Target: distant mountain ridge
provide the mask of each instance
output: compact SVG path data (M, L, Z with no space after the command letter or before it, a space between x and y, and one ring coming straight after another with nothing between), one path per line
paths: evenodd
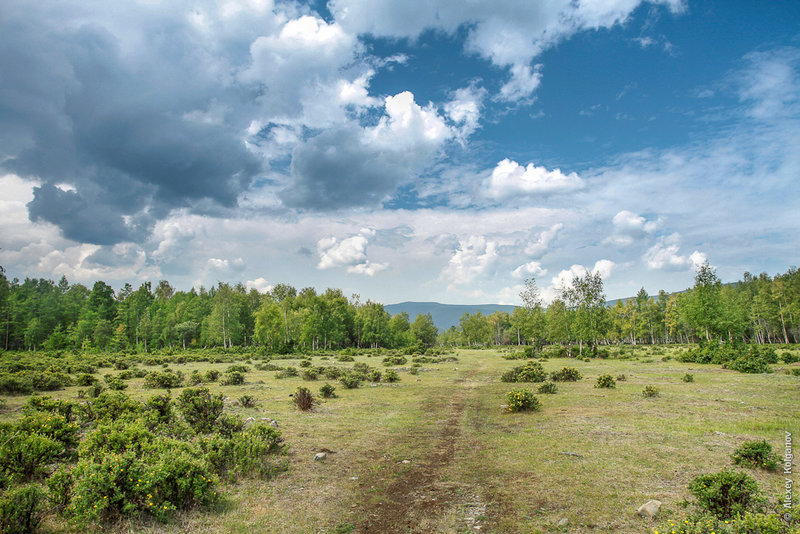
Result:
M408 314L410 321L414 320L418 314L425 314L430 313L434 323L440 332L448 329L452 326L458 326L460 318L466 313L474 314L480 312L485 315L489 315L497 311L512 313L515 307L511 305L489 304L463 305L442 304L435 302L402 302L397 304L385 305L384 308L389 314L394 315L404 312Z

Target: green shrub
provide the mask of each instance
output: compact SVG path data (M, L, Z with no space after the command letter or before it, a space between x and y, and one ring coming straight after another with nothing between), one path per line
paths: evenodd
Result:
M255 397L251 395L244 395L239 398L239 404L244 408L252 408L257 405L257 401Z
M697 500L699 507L721 519L729 519L738 514L743 514L749 510L753 510L762 503L762 498L756 481L743 472L723 470L718 473L698 476L689 485L689 491Z
M353 389L358 388L361 384L361 380L358 376L351 372L343 373L339 378L340 383L347 389Z
M156 371L152 371L145 376L143 386L150 389L162 388L166 389L177 388L181 387L183 383L183 376L181 372L172 372L166 371L162 372Z
M409 369L409 373L412 375L418 375L419 373L419 367L412 367Z
M225 371L225 373L229 373L236 372L244 374L250 371L250 368L245 365L239 364L233 364L235 365L230 365Z
M404 365L408 362L407 358L401 355L391 355L383 358L383 364L386 366L399 366Z
M777 454L773 452L772 446L765 440L759 441L749 441L745 442L736 449L732 456L733 463L744 467L755 468L762 468L768 470L774 470L778 465L779 459Z
M387 369L383 374L383 381L389 383L396 382L400 380L398 373L393 369Z
M141 408L140 404L121 392L113 391L102 391L90 405L87 405L87 411L90 419L101 420L132 419L139 415Z
M81 386L90 386L98 382L98 379L90 374L85 373L78 375L75 381L76 385Z
M694 381L694 375L689 373L687 373L682 377L682 381L688 383L693 383Z
M541 355L546 358L566 358L569 354L569 350L565 347L561 345L550 345L545 347L541 351Z
M222 436L230 437L237 433L241 432L245 426L245 422L241 416L237 414L228 414L222 413L215 423L215 431Z
M175 509L186 509L198 504L209 504L216 499L215 478L209 469L200 450L190 444L166 438L158 438L148 449L146 456L140 456L131 450L120 454L103 454L81 460L73 471L75 482L72 492L72 504L66 509L81 523L96 523L108 521L146 511L162 521Z
M331 385L327 383L320 388L320 393L323 398L335 398L336 396L335 391L336 387Z
M36 531L46 512L46 503L47 493L42 486L35 484L29 484L11 488L4 491L0 499L0 529L5 534L23 534L32 533Z
M627 376L624 374L620 374L616 376L616 381L627 381Z
M298 387L293 395L293 401L296 407L302 411L307 411L313 409L314 400L313 396L311 392L308 388L302 387Z
M230 371L225 373L220 381L220 385L240 385L244 384L245 380L244 374L239 371Z
M537 362L529 362L522 366L515 367L507 371L501 376L501 381L506 382L542 382L546 380L547 376L542 367L541 363Z
M343 373L341 369L337 367L325 367L322 372L327 379L335 380L339 378Z
M792 376L800 376L800 368L796 368L785 371L787 372L785 373L788 374Z
M642 391L642 395L645 397L655 397L659 395L659 392L655 385L646 385Z
M561 370L552 372L550 376L551 380L556 381L576 381L581 380L582 376L578 370L572 367L563 367Z
M296 368L291 366L288 366L275 374L275 379L280 379L298 376L298 372Z
M34 389L32 380L26 375L18 373L0 373L0 394L9 395L27 395L32 393Z
M800 361L800 355L787 352L783 352L781 356L782 361L787 364L791 364Z
M336 358L339 362L353 362L354 358L351 356L346 354L342 354Z
M616 388L616 382L614 378L609 374L604 374L599 376L594 387L599 388Z
M62 513L69 504L72 497L72 488L74 484L74 479L71 467L62 465L48 478L46 482L48 490L48 499L53 507L58 513Z
M382 374L379 370L375 369L371 369L367 374L367 380L374 383L380 382Z
M302 370L302 377L305 381L306 380L312 381L317 379L319 374L317 369L313 368L307 368Z
M105 379L108 389L116 391L121 391L127 388L128 386L124 381L117 377L111 376L106 376Z
M301 360L298 365L300 366L298 367L305 368L310 367L312 364L311 360Z
M205 374L205 381L208 382L216 382L219 378L221 373L217 370L208 370Z
M548 382L541 384L538 388L538 393L543 394L555 394L557 391L557 385L552 382Z
M47 437L61 443L67 451L73 450L77 446L79 441L78 437L79 425L74 422L70 422L65 416L58 413L45 412L41 411L26 411L22 418L16 423L16 430L29 434L35 434Z
M149 427L153 428L159 425L171 425L175 418L172 408L174 403L169 393L161 395L154 395L147 400L144 405L143 414Z
M30 434L14 429L7 429L0 434L1 443L0 447L0 469L4 475L12 480L21 480L28 481L42 476L47 473L48 465L67 454L63 444L49 437L37 434Z
M215 422L222 412L224 407L223 398L222 394L216 395L212 395L207 388L187 388L182 391L177 400L178 407L187 423L198 433L204 434L212 431Z
M535 411L541 409L541 402L534 396L532 392L526 389L516 389L508 392L506 395L508 406L507 410L511 412L530 411Z
M199 443L204 452L205 460L218 475L233 478L237 476L247 476L261 478L267 478L282 470L286 470L286 463L276 461L273 457L285 454L286 449L282 444L281 431L263 423L255 423L244 431L228 438L217 435L201 439Z

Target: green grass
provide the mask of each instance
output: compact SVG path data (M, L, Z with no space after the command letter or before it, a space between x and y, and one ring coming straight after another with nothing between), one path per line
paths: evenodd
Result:
M688 497L687 485L695 476L731 466L730 454L744 441L766 439L779 452L783 450L784 430L799 436L800 377L781 374L747 375L709 365L661 361L662 355L675 353L674 349L659 350L656 356L641 348L628 360L551 359L541 363L548 373L571 365L584 376L579 382L560 382L555 395L537 395L543 406L539 412L514 414L504 410L505 394L515 385L499 382L500 375L521 362L504 360L497 350L458 350L459 363L425 364L417 376L401 369L399 382L348 390L331 380L275 379L275 371L250 371L243 386L206 385L214 392L223 392L227 399L225 412L277 420L290 449L290 469L271 481L247 481L223 488L228 497L218 510L195 510L178 514L168 525L139 520L125 521L113 527L117 532L360 532L375 524L394 532L474 532L477 525L485 532L562 532L557 521L568 517L570 530L615 532L649 532L655 523L633 516L637 507L652 498L663 502L661 519L680 516L679 502ZM321 404L305 414L294 407L289 396L300 384L310 388ZM781 474L748 469L768 496L777 496L785 481ZM125 393L141 400L164 391L142 389L143 379L131 379ZM226 369L230 363L169 364L188 376L193 370ZM594 383L600 374L628 375L612 389L596 389ZM2 419L15 419L26 397L4 397L8 403ZM326 381L336 385L338 398L322 399L318 391ZM256 397L257 407L244 409L233 402L245 393ZM355 360L383 370L380 357L355 356ZM336 365L347 369L354 364L312 357L314 365ZM55 397L76 399L79 386L50 394ZM658 388L659 397L644 398L641 390L650 383ZM321 449L333 451L324 462L313 462L313 455ZM60 521L52 517L45 525L54 532L64 531ZM696 377L692 384L681 381L688 371ZM275 362L282 366L299 363L299 359ZM97 377L119 371L99 369ZM779 364L773 368L799 367Z

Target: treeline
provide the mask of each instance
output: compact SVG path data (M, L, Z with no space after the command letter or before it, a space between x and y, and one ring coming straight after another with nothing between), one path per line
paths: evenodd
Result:
M545 308L534 279L527 279L521 305L513 313L465 314L457 327L438 333L429 314L417 316L412 322L407 314L390 315L379 302L361 302L357 294L348 299L336 288L319 293L313 288L298 289L281 283L265 294L223 282L207 290L176 291L167 281L160 281L154 289L149 281L135 289L128 283L118 292L103 281L95 282L91 289L81 284L70 284L64 276L58 283L44 279L9 280L0 266L0 334L4 350L79 350L148 351L159 348L259 346L271 353L346 348L403 348L436 344L476 346L522 344L540 347L548 342L577 347L579 353L612 343L649 344L717 340L756 343L797 343L800 338L800 274L795 267L777 276L745 274L741 282L723 285L712 268L705 264L698 269L693 287L681 293L651 296L642 288L635 297L607 307L601 275L588 273L560 291L557 299Z
M463 315L458 328L453 327L440 335L441 343L455 345L491 345L560 343L568 346L577 345L581 351L586 344L593 346L616 343L645 344L709 341L713 340L752 343L797 343L800 339L800 272L793 267L783 274L771 277L764 273L756 277L746 272L742 281L723 285L712 267L704 265L697 270L694 286L681 293L668 294L662 290L655 296L650 296L643 287L634 298L619 300L611 307L606 306L601 280L598 275L589 274L575 279L571 286L561 290L558 298L546 308L542 306L534 280L529 279L525 290L521 295L524 305L515 309L513 313L498 312L485 316L480 313Z
M436 342L437 332L430 315L420 315L412 322L405 313L391 317L381 304L369 301L361 303L356 295L348 300L339 289L329 289L320 294L313 288L298 289L281 283L265 295L244 286L221 283L207 290L176 291L167 281L160 281L154 289L149 281L135 289L128 283L118 292L103 281L96 281L91 289L79 283L72 284L63 276L58 283L45 279L9 280L0 269L0 336L4 350L77 350L148 351L160 348L259 346L271 352L366 347L402 348L412 346L430 346Z

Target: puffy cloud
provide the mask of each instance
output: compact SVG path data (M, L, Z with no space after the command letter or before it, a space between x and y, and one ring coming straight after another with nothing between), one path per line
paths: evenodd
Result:
M574 279L585 276L589 271L585 266L574 264L570 268L561 271L551 279L550 286L542 290L542 296L544 301L551 302L558 296L561 289L570 287ZM604 280L609 277L616 266L616 262L606 259L597 260L591 270L591 274L599 274Z
M357 274L362 274L368 276L374 276L378 272L385 270L389 265L388 263L377 263L371 262L367 260L363 263L347 267L347 272Z
M486 93L486 89L469 86L455 91L451 100L444 105L444 110L450 120L458 126L458 137L462 142L478 128L481 111Z
M451 282L451 285L463 285L471 282L484 273L493 265L498 258L497 243L493 241L488 241L485 237L472 235L467 240L459 240L459 248L454 252L447 265L442 272L442 276Z
M530 257L537 257L543 255L548 249L551 243L558 233L563 227L563 223L556 223L538 234L535 240L530 240L525 243L524 253Z
M640 4L640 0L598 0L575 2L568 0L549 2L519 2L515 0L499 0L491 3L481 2L466 3L449 0L397 2L393 0L333 0L328 4L336 20L347 30L353 33L389 37L416 37L427 29L436 29L451 33L462 27L468 27L466 49L487 59L497 66L510 68L510 79L503 88L499 98L509 100L529 97L538 85L538 73L529 66L531 61L543 51L573 34L582 30L606 28L625 21ZM684 6L682 1L669 0L655 3L665 4L672 12L681 12Z
M688 267L696 268L706 262L707 258L705 254L699 251L694 251L690 256L683 256L679 254L680 245L679 247L680 238L679 234L675 233L669 236L660 238L657 243L650 248L643 256L644 261L649 269L684 269Z
M219 271L235 271L240 272L244 270L246 266L244 260L241 258L237 258L232 261L227 259L215 258L209 258L207 261L207 265L212 269Z
M559 168L549 171L543 167L537 167L530 162L525 168L516 162L506 158L498 163L492 172L487 185L487 193L489 197L496 199L504 199L514 196L524 195L566 193L582 188L584 184L582 179L575 172L565 175Z
M375 126L363 127L353 124L325 131L301 144L294 150L291 167L293 183L280 194L286 205L310 209L325 210L364 205L376 205L400 184L409 180L425 166L431 156L454 134L433 106L421 107L414 100L413 93L404 92L385 98L384 114Z
M342 267L347 267L347 272L372 276L388 267L388 263L375 263L368 260L366 250L369 240L376 235L376 230L369 228L362 228L358 234L339 240L333 236L320 239L317 243L317 249L320 259L317 268L321 270Z
M512 271L512 276L515 278L522 278L526 277L530 275L538 276L542 276L547 273L547 269L543 268L540 262L536 261L532 261L521 265Z
M264 277L259 277L254 280L247 280L245 285L248 290L256 289L259 293L265 294L269 292L273 289L274 285L269 283Z
M645 218L627 210L622 210L613 217L612 222L614 230L612 234L604 240L604 243L608 243L622 247L626 247L631 245L638 240L656 231L661 224L661 220L649 221Z

